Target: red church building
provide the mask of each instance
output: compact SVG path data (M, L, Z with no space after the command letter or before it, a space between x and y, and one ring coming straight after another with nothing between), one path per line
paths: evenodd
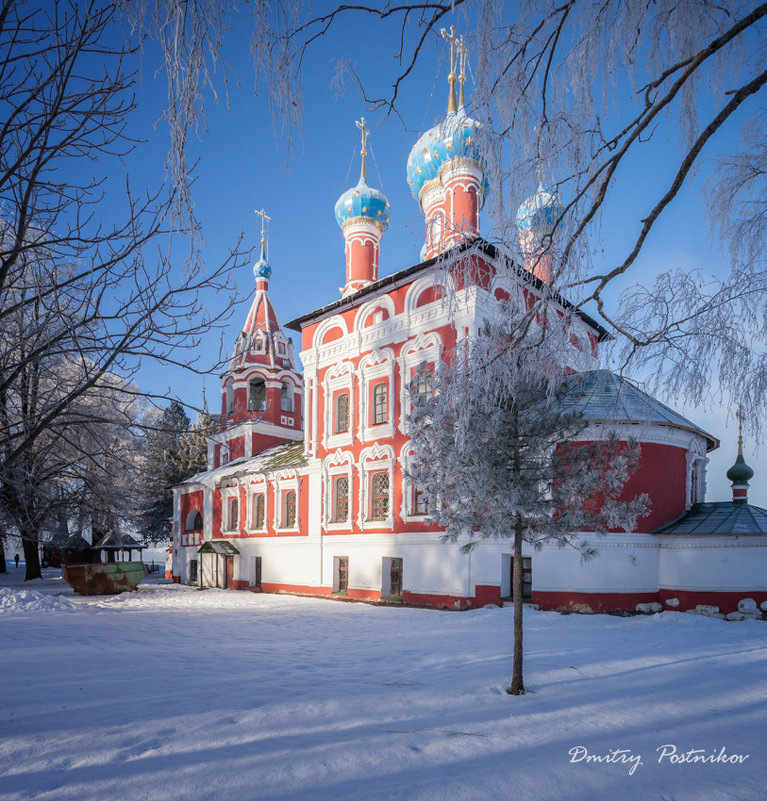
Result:
M531 305L543 299L573 326L570 347L560 355L564 369L584 374L584 412L591 425L583 437L598 439L611 430L641 443L641 462L626 488L627 494L648 493L653 507L633 534L611 533L595 542L601 555L583 565L577 551L550 546L524 555L525 597L547 609L586 602L594 610L631 609L647 602L684 610L706 603L731 613L746 598L757 604L767 601L767 512L747 504L748 468L736 471L734 499L723 504L705 504L707 453L719 445L715 438L621 377L599 369L598 347L609 334L594 320L549 290L550 266L543 246L563 208L542 186L518 211L522 266L480 237L480 215L489 185L477 138L478 126L465 112L462 77L451 72L449 105L445 120L419 137L407 160L408 183L425 216L425 239L421 262L381 278L378 274L381 239L389 224L389 204L383 193L367 184L366 130L362 119L361 180L339 198L334 211L345 241L345 281L341 297L286 324L301 335L302 374L269 296L270 269L263 232L252 303L222 382L222 432L209 439L208 470L174 488L173 580L184 584L462 608L500 602L511 595L511 540L486 542L469 554L440 541L440 532L429 523L425 501L407 475L412 452L408 419L408 389L421 364L434 364L459 341L476 335L485 320L497 319L508 301ZM459 279L451 280L442 266L446 252L462 266Z

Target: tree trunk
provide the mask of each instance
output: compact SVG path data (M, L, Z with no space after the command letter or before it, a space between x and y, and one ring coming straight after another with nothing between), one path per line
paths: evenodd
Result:
M507 692L514 695L520 695L525 694L523 675L523 581L522 546L523 536L521 520L518 515L515 522L512 588L514 611L513 649L513 668L511 684Z
M6 559L5 554L4 541L0 537L0 573L7 573Z
M22 540L24 556L26 564L26 568L25 581L42 578L39 554L39 549L36 535L22 533Z

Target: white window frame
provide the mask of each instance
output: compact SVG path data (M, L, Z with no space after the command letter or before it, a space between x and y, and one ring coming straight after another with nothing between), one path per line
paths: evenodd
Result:
M353 514L353 455L348 452L344 452L338 449L335 453L325 459L323 465L324 493L323 516L323 523L325 530L332 531L350 530L352 526ZM349 492L348 501L349 507L347 519L343 521L337 521L333 520L335 509L334 496L335 480L340 477L346 477L349 483Z
M274 479L273 485L275 494L274 513L274 530L282 532L299 532L301 525L301 503L300 480L297 471L281 471ZM296 515L295 524L289 527L283 524L283 520L285 509L285 494L291 490L296 492Z
M394 509L395 505L394 488L394 470L395 460L393 448L389 445L382 445L377 442L371 446L363 450L360 455L358 499L359 503L357 520L361 530L379 529L383 528L393 529L395 520ZM387 517L382 520L370 520L371 484L372 474L383 471L387 472L389 476L389 500Z
M359 412L360 428L359 433L361 441L371 441L394 436L395 428L395 360L393 351L389 348L375 349L361 360L358 379L359 387ZM380 382L382 379L388 382L387 397L388 414L386 423L373 425L373 410L372 385Z
M409 474L413 461L414 453L412 443L408 442L402 449L400 453L399 462L402 478L402 494L400 506L400 517L405 522L424 522L428 517L428 510L426 514L416 514L415 507L415 494L416 486Z
M267 531L268 525L268 499L267 484L264 477L260 477L258 481L250 484L248 488L247 501L248 505L247 516L247 530L250 532L257 532L261 533ZM256 496L261 495L264 497L264 521L263 526L259 527L255 526L254 501Z
M222 507L222 533L232 534L240 532L241 528L244 528L241 513L241 498L239 484L234 486L221 487ZM238 523L236 528L231 528L230 500L236 499L238 503Z
M401 413L398 426L400 432L409 435L411 427L408 421L410 410L409 388L412 371L417 369L421 364L434 364L435 371L442 360L443 344L441 336L436 332L420 333L403 346L399 357L400 387L400 407Z
M350 362L342 362L327 369L322 382L324 398L324 426L323 447L330 450L351 445L354 440L354 411L355 407L354 384L355 366ZM335 433L335 396L341 392L347 392L349 396L349 426L347 432Z

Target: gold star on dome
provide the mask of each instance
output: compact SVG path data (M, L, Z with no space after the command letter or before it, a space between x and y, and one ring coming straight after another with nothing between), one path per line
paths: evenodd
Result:
M366 208L368 207L364 206L362 208L362 212L365 213L366 213L368 209Z
M451 150L453 146L452 144L453 143L449 141L445 143L445 146L447 150Z
M424 147L423 150L423 155L428 155L428 148Z
M467 145L471 145L472 143L472 137L470 136L468 137L466 137L465 141Z
M382 212L380 209L377 212L377 216L381 216Z
M354 194L355 198L356 197L360 196L360 192L359 190L355 190L353 194Z
M439 158L439 154L437 150L435 150L433 154L434 158L437 159Z
M416 170L417 174L422 174L422 171L420 165Z

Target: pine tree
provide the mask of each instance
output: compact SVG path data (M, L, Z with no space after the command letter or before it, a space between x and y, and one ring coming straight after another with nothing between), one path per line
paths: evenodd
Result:
M221 415L202 412L197 415L197 420L186 433L182 435L176 463L185 478L207 469L207 459L208 437L221 431Z
M527 542L539 549L545 542L577 548L585 560L597 553L581 532L600 533L620 528L630 531L650 505L645 495L626 502L620 498L626 481L638 463L639 445L616 442L615 436L604 436L598 441L583 441L588 423L578 407L578 376L566 376L558 365L563 338L559 335L537 336L530 334L510 347L510 341L519 334L512 321L494 328L488 325L478 339L461 342L432 375L432 394L412 392L413 406L411 417L414 460L408 474L427 500L430 520L444 529L444 542L461 542L463 552L469 552L485 539L512 538L513 542L514 656L510 694L524 694L522 630L522 543Z
M152 424L145 427L145 454L141 484L144 500L139 521L139 528L147 542L164 542L169 538L173 508L172 487L179 483L190 474L182 468L182 440L190 432L190 420L181 404L173 400Z

